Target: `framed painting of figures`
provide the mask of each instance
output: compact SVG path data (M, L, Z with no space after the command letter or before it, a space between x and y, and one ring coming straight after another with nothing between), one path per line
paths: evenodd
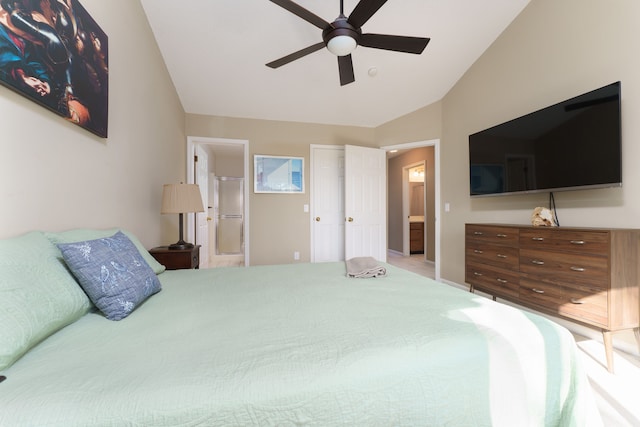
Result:
M0 0L0 83L12 89L70 121L103 138L107 138L108 115L108 38L80 3L76 0Z

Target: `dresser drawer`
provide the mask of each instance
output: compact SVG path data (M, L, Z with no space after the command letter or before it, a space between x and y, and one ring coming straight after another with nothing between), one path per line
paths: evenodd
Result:
M527 275L550 279L559 284L580 285L586 284L603 289L609 289L609 263L608 258L600 256L527 249L520 249L520 271Z
M572 252L584 254L603 254L608 252L610 236L608 232L576 230L540 229L520 229L520 248L533 248L566 252Z
M608 327L608 293L604 290L596 288L589 290L585 289L565 288L565 293L563 297L563 303L559 308L559 314L581 321L587 321L598 324L605 328Z
M519 296L522 301L526 301L546 308L553 311L557 311L558 307L563 302L563 289L556 284L548 283L527 278L521 278L520 281Z
M487 225L467 224L465 228L466 241L475 241L493 244L497 244L517 247L519 240L519 229L514 227L508 227L495 225Z
M498 267L485 264L470 262L466 262L466 282L481 290L497 296L508 298L518 298L519 292L519 276L517 272L505 270Z
M480 242L469 242L466 246L466 256L468 261L479 263L485 263L505 268L506 269L517 271L519 262L519 252L517 247L484 244Z
M608 327L608 292L599 288L585 289L565 288L556 284L541 282L525 278L520 278L520 298L524 301L538 306L547 312L554 313L583 322L595 324L604 328Z

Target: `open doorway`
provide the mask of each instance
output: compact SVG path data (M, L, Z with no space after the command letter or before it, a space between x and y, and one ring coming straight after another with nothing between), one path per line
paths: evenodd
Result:
M431 185L427 185L426 160L422 160L402 167L402 188L403 248L403 256L416 256L421 255L422 260L434 262L435 258L433 250L434 242L431 218L433 217L433 201ZM424 157L432 156L430 152L426 152Z
M187 146L187 182L199 184L203 193L206 212L202 215L193 216L189 215L187 219L187 236L198 244L205 244L206 248L201 249L201 268L209 267L249 265L249 202L248 185L243 185L249 178L249 166L248 141L217 138L188 137ZM232 218L225 208L231 199L235 204ZM206 165L197 157L198 152L205 160ZM204 253L208 259L202 259ZM235 192L231 194L228 187Z
M428 263L435 279L440 281L440 228L438 218L440 213L439 140L429 140L383 147L387 151L388 173L388 235L389 254L405 258L409 258L411 254L411 222L409 173L411 169L424 164L425 180L423 190L425 207L423 224L424 242L424 254L415 254L412 258L420 258L421 262Z

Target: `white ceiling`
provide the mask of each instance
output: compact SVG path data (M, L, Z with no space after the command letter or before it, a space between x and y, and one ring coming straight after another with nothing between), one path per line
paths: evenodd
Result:
M440 100L527 4L530 0L389 0L362 28L363 32L424 37L430 37L431 41L423 53L418 55L359 47L352 54L356 82L340 87L336 57L324 49L276 69L265 67L266 63L321 41L321 30L268 0L141 0L142 4L186 113L234 117L374 127ZM330 23L339 15L339 0L294 0L300 5ZM344 0L345 16L350 14L359 0ZM377 68L375 77L369 76L368 69Z

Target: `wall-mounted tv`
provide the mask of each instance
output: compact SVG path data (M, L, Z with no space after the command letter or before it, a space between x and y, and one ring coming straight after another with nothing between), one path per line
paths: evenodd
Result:
M469 137L470 193L471 197L609 187L622 186L621 125L621 83L617 82L468 136Z

